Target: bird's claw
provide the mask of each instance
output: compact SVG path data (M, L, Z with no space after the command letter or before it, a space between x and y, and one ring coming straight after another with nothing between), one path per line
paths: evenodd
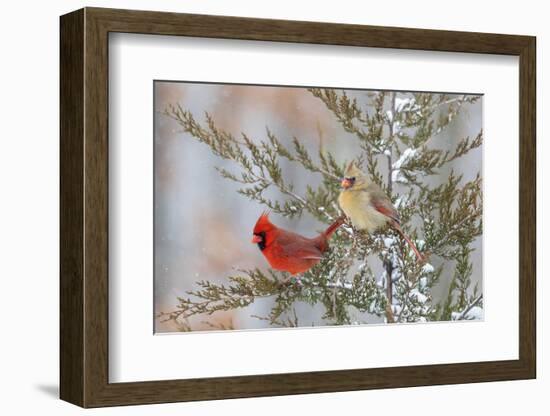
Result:
M291 285L300 287L304 285L303 284L300 278L292 276L293 277L288 278L281 282L280 286L283 287L287 287Z
M301 278L297 277L291 277L290 280L291 284L299 286L303 286L303 284Z

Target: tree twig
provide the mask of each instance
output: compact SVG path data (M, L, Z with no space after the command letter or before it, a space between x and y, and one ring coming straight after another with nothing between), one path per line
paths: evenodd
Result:
M457 320L461 320L465 319L466 316L468 312L469 312L482 301L483 297L483 295L481 294L467 307L462 311L456 319Z

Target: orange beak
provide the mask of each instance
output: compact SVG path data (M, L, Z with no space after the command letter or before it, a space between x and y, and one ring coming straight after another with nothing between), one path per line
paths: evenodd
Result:
M343 178L341 182L341 184L342 188L346 189L350 188L353 184L352 181L347 178Z
M254 235L251 242L255 244L260 243L262 240L263 239L259 236L258 235Z

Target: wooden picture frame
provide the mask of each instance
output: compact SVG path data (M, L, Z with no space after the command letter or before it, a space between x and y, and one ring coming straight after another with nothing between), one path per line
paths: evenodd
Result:
M86 8L62 16L60 21L61 109L60 131L61 149L60 338L60 395L62 399L83 407L91 407L342 391L536 378L536 161L535 138L536 116L535 64L536 42L535 37L382 27L139 11ZM519 192L521 196L519 232L519 359L515 360L348 370L126 383L109 383L108 373L108 116L108 36L110 32L286 42L508 55L519 56L520 181Z

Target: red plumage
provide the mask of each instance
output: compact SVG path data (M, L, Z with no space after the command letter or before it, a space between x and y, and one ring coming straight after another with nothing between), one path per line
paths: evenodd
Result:
M344 221L342 217L338 219L325 230L324 232L313 238L308 238L293 232L278 227L269 221L268 214L264 212L259 218L254 228L252 242L257 244L272 268L277 270L289 272L293 275L305 272L318 263L322 258L329 246L328 241L331 236Z

